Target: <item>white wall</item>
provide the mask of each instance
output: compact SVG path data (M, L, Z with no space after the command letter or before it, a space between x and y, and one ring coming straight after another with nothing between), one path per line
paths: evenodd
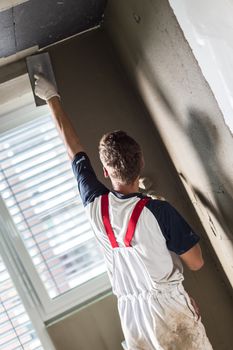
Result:
M233 2L229 0L169 0L172 7L186 38L189 43L206 79L209 84L224 115L224 118L232 133L233 133L233 39Z

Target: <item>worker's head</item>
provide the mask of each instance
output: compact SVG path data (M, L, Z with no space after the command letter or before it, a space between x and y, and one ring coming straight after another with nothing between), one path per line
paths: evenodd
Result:
M123 131L115 131L105 134L101 139L99 145L99 149L100 159L103 165L104 169L104 173L107 178L109 176L112 181L116 181L119 183L127 185L134 183L139 177L144 164L142 152L140 145L131 137Z

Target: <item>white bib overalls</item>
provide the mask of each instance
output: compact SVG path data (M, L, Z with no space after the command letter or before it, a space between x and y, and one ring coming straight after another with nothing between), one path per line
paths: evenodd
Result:
M134 234L138 219L145 205L151 199L147 198L141 199L135 207L132 213L124 240L125 246L119 247L110 223L108 201L108 195L103 195L101 199L101 212L104 226L112 247L113 265L113 276L112 285L114 294L118 297L118 308L126 344L128 350L211 350L212 348L206 335L205 330L192 305L189 296L185 291L181 283L157 283L152 280L144 263L134 248L130 244Z

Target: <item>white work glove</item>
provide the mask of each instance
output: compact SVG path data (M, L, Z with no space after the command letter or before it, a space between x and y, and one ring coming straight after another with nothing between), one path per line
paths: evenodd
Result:
M60 97L55 86L41 75L34 75L35 81L35 95L36 95L40 98L46 101L50 100L51 98L56 96L60 98Z

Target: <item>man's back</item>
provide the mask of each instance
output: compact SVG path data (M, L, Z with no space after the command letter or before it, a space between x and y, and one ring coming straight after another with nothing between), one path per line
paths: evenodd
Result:
M212 348L206 336L204 328L189 298L182 285L183 272L179 254L183 254L197 244L199 238L175 209L167 202L148 198L135 223L129 244L127 245L125 240L133 215L138 204L146 197L139 193L132 193L125 195L115 191L110 191L103 185L98 180L85 153L80 153L73 159L73 169L78 182L79 191L97 239L102 247L104 254L113 290L118 298L118 309L128 350L166 350L170 349L179 350L211 350ZM103 200L104 196L107 201L107 207Z
M183 280L183 273L182 265L178 256L173 252L168 250L165 235L161 229L164 218L170 207L168 203L162 201L150 199L141 214L136 227L134 236L131 243L147 267L153 281L161 283L171 283L178 282ZM118 243L120 247L124 247L124 240L131 214L135 206L143 196L139 193L131 194L125 196L115 192L109 192L109 209L111 224ZM112 275L112 250L104 228L100 209L101 201L101 197L96 197L93 202L89 203L86 207L94 232L103 249L108 265L108 270ZM192 242L194 245L194 238Z

